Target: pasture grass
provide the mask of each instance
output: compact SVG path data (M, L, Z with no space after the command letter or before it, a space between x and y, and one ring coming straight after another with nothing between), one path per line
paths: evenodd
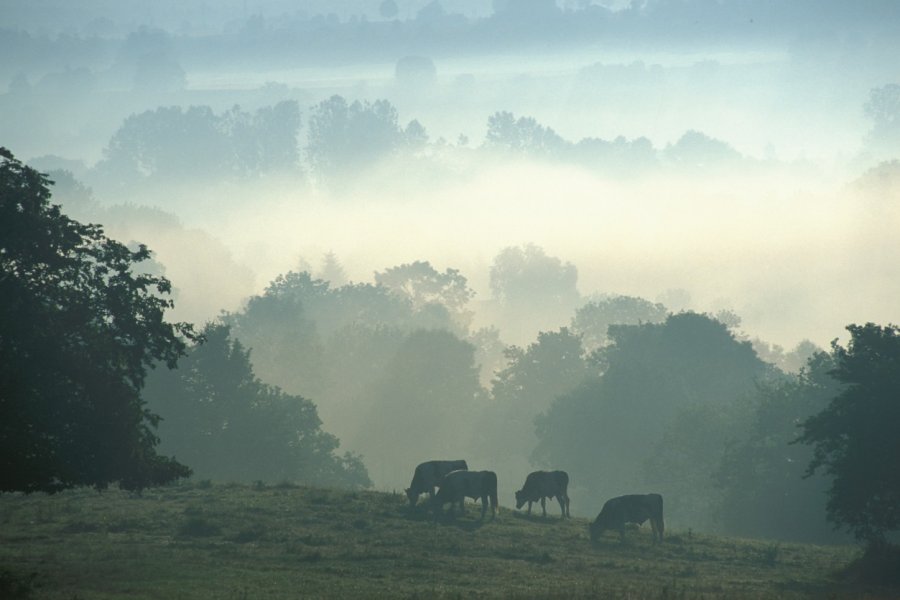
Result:
M469 504L465 517L434 519L422 510L410 510L402 494L338 491L281 484L224 485L202 482L149 490L138 496L119 491L72 490L52 496L8 494L0 496L0 597L73 600L214 598L219 599L350 597L431 598L495 597L516 598L550 597L631 599L770 598L886 598L900 595L898 588L866 586L837 579L836 575L861 553L856 547L805 545L720 537L672 530L663 544L652 544L649 528L629 531L623 544L616 533L608 533L596 546L589 542L586 519L531 516L504 507L497 519L479 522L480 506Z

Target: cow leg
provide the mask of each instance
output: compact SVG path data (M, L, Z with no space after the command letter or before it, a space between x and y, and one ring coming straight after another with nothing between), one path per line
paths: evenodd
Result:
M564 502L564 498L562 495L558 495L556 498L560 506L561 510L561 518L565 518L567 516L566 513L566 507Z
M541 497L540 501L542 509L542 516L546 518L546 503L545 505L546 499L543 497Z
M532 501L528 501L528 508L527 513L530 517L531 513L532 505Z

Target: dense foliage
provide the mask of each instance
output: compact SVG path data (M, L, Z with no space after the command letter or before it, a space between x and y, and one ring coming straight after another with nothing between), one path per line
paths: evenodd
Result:
M3 475L0 491L57 491L82 484L103 488L115 482L128 489L138 489L188 475L189 468L156 453L157 438L153 430L159 418L145 407L140 395L148 368L159 361L172 368L185 349L184 336L193 337L190 325L167 323L163 314L171 307L169 282L164 278L140 272L140 264L151 256L144 245L133 251L104 235L101 227L73 221L52 204L48 178L19 162L7 149L0 149L0 296L4 305L0 318L0 458Z
M298 168L297 136L300 128L300 111L296 101L283 101L271 106L261 108L251 113L236 106L218 115L208 106L191 106L186 109L176 106L162 107L129 116L112 136L104 152L105 158L95 167L98 184L112 187L145 183L170 184L198 179L207 180L219 178L258 176L269 173L286 172Z
M159 372L150 377L145 393L149 406L163 418L159 428L162 448L192 466L197 477L226 481L290 481L322 486L367 487L371 484L360 457L347 453L342 458L334 454L340 443L336 437L322 430L316 407L312 402L302 397L289 395L277 388L261 382L254 374L249 351L238 341L231 338L229 328L223 325L208 325L204 330L205 343L191 347L176 370Z
M711 476L723 452L725 442L749 413L744 400L754 389L755 383L769 374L769 368L759 360L749 343L737 340L723 324L707 316L693 313L670 315L665 322L610 326L609 331L611 344L595 355L599 375L586 378L572 391L557 398L550 408L536 419L538 442L532 457L541 466L568 469L573 479L600 498L647 488L667 496L667 511L689 522L710 528L714 522L713 509L717 502Z
M900 327L893 325L883 326L868 324L847 326L851 336L846 348L836 341L832 343L834 367L830 374L844 386L824 410L804 422L800 441L813 447L813 457L808 470L809 475L822 469L831 479L827 507L829 518L837 525L846 527L859 539L874 543L882 542L888 532L900 530L900 437L896 428L900 422Z
M760 384L754 396L755 409L741 438L729 444L715 475L717 483L724 493L719 513L724 530L731 534L746 536L760 536L820 543L846 540L846 536L833 531L826 519L826 500L827 478L820 474L806 478L802 477L813 455L810 447L793 443L799 433L801 423L824 408L840 392L841 386L829 373L834 364L831 355L821 352L814 355L798 375L786 375Z

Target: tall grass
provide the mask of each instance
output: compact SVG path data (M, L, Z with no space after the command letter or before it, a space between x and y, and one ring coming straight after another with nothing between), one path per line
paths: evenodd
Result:
M411 511L402 495L372 492L345 492L288 485L220 485L207 482L151 490L138 497L117 491L75 490L51 496L0 495L0 598L151 598L448 597L697 598L896 597L897 588L872 588L836 579L835 574L859 553L854 547L831 547L724 538L673 530L663 544L653 544L648 529L629 530L623 541L613 532L591 545L585 519L531 518L506 507L496 519L479 520L480 510L471 506L464 517L436 519L421 509Z

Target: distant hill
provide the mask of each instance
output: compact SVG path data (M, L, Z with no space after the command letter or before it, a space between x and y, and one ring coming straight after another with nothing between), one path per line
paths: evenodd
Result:
M204 482L146 491L141 497L117 491L78 490L50 496L0 495L0 598L196 598L431 597L775 598L874 598L891 596L891 590L861 589L835 579L834 574L858 553L856 547L789 544L699 535L690 531L670 531L662 545L653 545L648 526L628 531L624 543L612 532L594 547L589 543L586 519L561 520L551 507L547 519L504 508L495 521L478 522L479 508L470 505L464 518L434 520L422 509L410 511L403 495L374 492L347 492L282 485L216 485ZM500 496L511 496L513 489L503 489Z

